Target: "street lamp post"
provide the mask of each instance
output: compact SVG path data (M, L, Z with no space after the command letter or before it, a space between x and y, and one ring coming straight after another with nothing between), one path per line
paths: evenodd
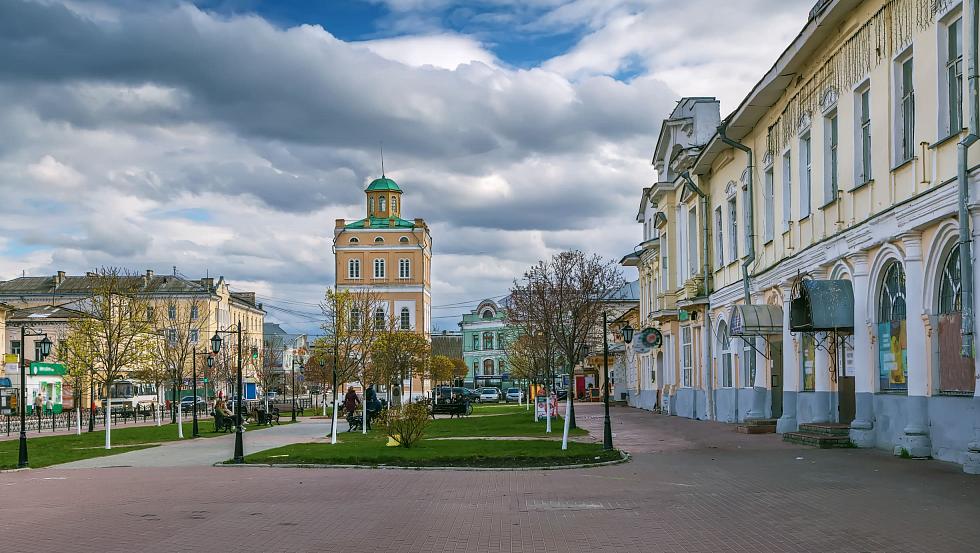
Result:
M23 468L28 466L28 454L26 430L26 408L27 404L26 397L26 336L38 336L43 337L40 343L40 356L42 360L50 354L52 343L45 333L39 332L31 329L31 333L27 334L27 327L22 324L21 328L20 377L20 423L19 446L18 468Z
M292 383L291 385L292 407L292 412L291 421L296 423L296 405L295 382L295 378L296 358L295 355L292 359L291 372L292 373L291 378Z
M236 431L235 446L233 463L238 464L244 464L243 437L244 430L243 426L244 418L242 412L243 386L242 377L242 327L239 320L236 330L217 330L211 340L211 348L213 353L216 354L221 350L222 340L219 334L236 334L238 347L237 356L236 411L235 413L238 418L238 423Z
M94 432L95 410L94 394L95 390L95 384L94 380L95 376L94 363L90 367L90 395L89 399L90 407L90 413L88 425L88 432Z
M192 350L192 372L194 405L192 423L192 437L195 438L199 437L198 406L198 399L196 361L198 355L206 355L208 367L212 367L214 362L211 353L207 351L199 352ZM205 403L207 403L207 390L205 385Z
M609 413L609 387L608 364L608 317L607 312L603 311L603 376L604 380L603 389L604 415L603 440L603 450L611 450L613 447L611 425Z

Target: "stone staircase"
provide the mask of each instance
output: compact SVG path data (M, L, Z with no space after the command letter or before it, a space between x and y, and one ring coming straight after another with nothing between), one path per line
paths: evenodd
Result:
M736 425L735 430L740 433L749 434L762 434L775 433L776 429L776 419L752 419Z
M849 425L837 423L805 423L799 425L799 430L795 432L790 432L783 434L783 440L787 442L821 448L848 448L853 446L849 438Z

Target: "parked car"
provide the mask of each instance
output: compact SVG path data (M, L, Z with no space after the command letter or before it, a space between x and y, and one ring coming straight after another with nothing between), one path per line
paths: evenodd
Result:
M183 396L180 402L180 406L182 410L190 410L193 408L195 401L195 396ZM197 396L196 398L197 410L202 411L207 410L208 403L203 397Z
M499 389L494 387L485 387L480 389L479 396L479 401L482 403L487 403L492 402L499 403L501 396Z
M479 392L468 388L460 387L441 386L437 390L438 396L440 401L449 401L451 397L456 398L462 397L470 401L479 401Z
M514 387L515 388L507 388L505 395L505 403L515 402L516 403L523 401L524 397L524 393L522 389Z

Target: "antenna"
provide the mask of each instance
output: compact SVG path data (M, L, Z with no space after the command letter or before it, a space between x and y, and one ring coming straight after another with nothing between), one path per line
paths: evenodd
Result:
M383 151L383 141L379 141L380 152L381 160L382 178L386 177L385 176L384 164Z

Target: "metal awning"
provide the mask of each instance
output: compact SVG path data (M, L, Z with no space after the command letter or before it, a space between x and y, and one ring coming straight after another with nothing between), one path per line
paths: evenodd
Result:
M795 288L790 311L790 329L795 332L810 332L831 331L839 333L853 333L854 323L854 297L852 283L848 280L803 280Z
M730 318L729 330L730 336L759 336L782 335L783 312L779 306L765 304L761 305L755 304L748 305L737 305L733 306Z

